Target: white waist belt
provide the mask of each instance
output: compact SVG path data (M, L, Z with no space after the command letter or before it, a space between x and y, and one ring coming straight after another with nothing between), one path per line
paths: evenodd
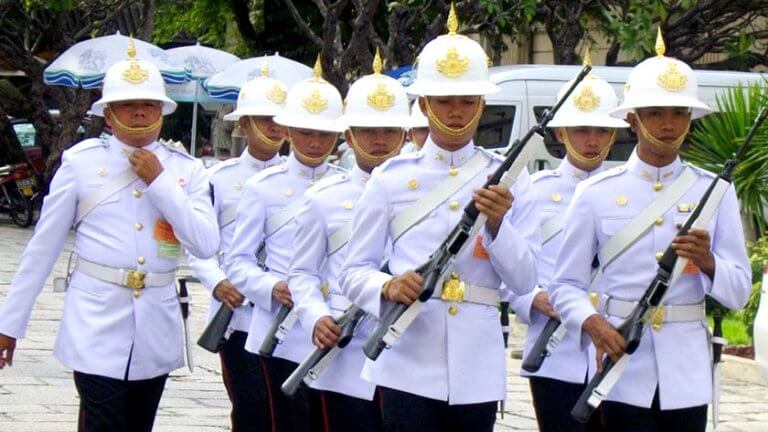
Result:
M706 319L705 302L695 304L679 305L663 305L663 309L664 313L663 322L687 322L698 321ZM601 300L601 310L607 315L622 318L628 317L638 302L621 300L604 295Z
M132 280L139 273L144 285L140 288L162 287L174 283L176 271L161 273L141 272L134 269L120 269L102 265L88 261L80 257L78 257L74 270L96 279L130 288L134 288Z
M455 300L448 298L443 298L442 294L442 290L435 290L432 297L446 301L466 302L492 306L498 306L500 299L499 290L465 283L464 286L463 299L459 300Z

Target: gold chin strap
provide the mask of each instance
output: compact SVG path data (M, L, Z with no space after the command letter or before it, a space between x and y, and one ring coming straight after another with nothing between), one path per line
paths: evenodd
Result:
M284 138L277 140L273 140L268 137L262 133L252 116L248 116L249 123L251 128L262 142L266 144L273 149L279 150L282 146L286 139Z
M646 128L641 120L639 115L635 112L635 117L637 120L639 126L640 132L652 145L659 149L666 149L670 148L676 151L681 146L689 132L691 124L690 120L686 127L685 131L683 131L679 137L675 139L672 143L667 143L654 137Z
M334 146L332 146L327 153L322 156L314 158L306 155L297 149L295 145L294 145L290 136L290 128L288 134L288 139L290 143L290 150L300 156L301 161L304 162L315 165L319 165L323 163L326 159L334 150Z
M446 125L441 121L437 117L432 110L430 104L429 99L425 97L426 101L427 118L437 127L437 129L442 133L448 136L459 137L466 135L467 131L474 127L479 120L484 108L484 102L481 98L478 105L478 109L470 121L464 126L460 128L453 128Z
M570 140L567 129L562 131L563 139L568 155L572 157L581 164L590 165L596 162L603 161L608 154L615 141L617 133L617 129L614 129L608 144L597 156L591 157L587 157L578 152L573 146Z
M112 113L111 118L115 129L119 130L122 133L128 135L140 135L156 131L158 129L162 126L162 115L154 122L148 126L140 127L131 127L124 124L119 120L116 114L112 111L110 107L106 108Z
M404 142L405 136L405 131L401 129L401 136L400 141L397 147L391 152L385 155L380 156L376 156L367 152L362 149L357 140L352 129L349 129L349 134L351 139L350 142L355 152L360 155L369 162L378 164L399 153L400 150Z

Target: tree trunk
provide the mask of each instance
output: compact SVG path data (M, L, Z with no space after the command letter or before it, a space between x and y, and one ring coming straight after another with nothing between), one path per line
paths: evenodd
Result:
M0 166L8 164L17 163L27 160L21 147L19 141L4 110L0 106Z

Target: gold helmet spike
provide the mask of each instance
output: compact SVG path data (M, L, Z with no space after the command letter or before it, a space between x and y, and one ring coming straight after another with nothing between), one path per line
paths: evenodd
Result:
M129 44L127 51L127 56L128 54L129 59L134 59L136 55L136 49L134 41L132 35L130 35Z
M265 53L264 58L260 72L262 77L268 77L269 72L267 59L267 55Z
M383 66L383 62L380 55L380 51L378 47L377 46L376 50L372 65L373 73L376 74L381 74L381 73Z
M665 54L666 48L661 29L661 25L660 23L657 29L657 37L655 45L655 49L657 56L663 57Z
M454 3L452 1L449 12L446 25L449 35L455 36L457 33L459 25Z
M592 66L593 63L591 53L588 44L585 48L582 65L585 66Z
M318 54L316 61L313 68L313 78L318 81L323 80L323 72L321 60L321 54Z

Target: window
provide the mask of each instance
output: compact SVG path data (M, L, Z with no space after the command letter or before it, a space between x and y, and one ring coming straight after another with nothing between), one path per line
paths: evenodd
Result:
M35 130L34 126L30 123L14 123L13 126L14 131L23 149L30 148L34 147L35 143Z
M475 144L488 149L505 148L509 143L514 122L516 110L517 106L499 105L487 105L481 117L478 129L475 136Z

